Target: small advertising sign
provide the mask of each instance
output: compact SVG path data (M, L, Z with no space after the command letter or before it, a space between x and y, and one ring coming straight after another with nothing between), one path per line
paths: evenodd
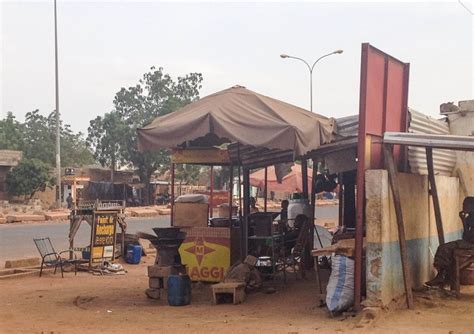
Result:
M105 260L113 260L114 258L116 231L116 213L104 212L95 212L94 216L91 240L91 255L90 259L91 263L99 263Z
M195 227L187 231L187 237L181 246L179 250L183 264L185 264L191 280L196 281L218 282L223 281L226 272L230 264L230 237L228 228L201 228Z

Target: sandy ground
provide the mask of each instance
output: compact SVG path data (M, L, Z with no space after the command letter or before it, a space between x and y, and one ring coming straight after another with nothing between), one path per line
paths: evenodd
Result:
M459 300L449 297L442 297L437 293L416 293L416 310L381 311L374 319L370 316L344 317L330 318L325 308L318 308L315 298L316 285L313 275L304 280L295 280L293 275L286 285L281 282L273 282L277 292L273 294L254 293L247 296L246 302L240 305L223 304L215 306L211 305L211 292L208 284L193 285L192 304L184 307L169 307L165 300L154 301L146 298L144 292L148 284L145 267L153 262L151 254L138 266L124 265L128 272L125 276L95 276L81 271L75 278L74 273L66 273L63 280L59 274L48 273L42 277L28 277L0 281L0 333L7 333L242 333L312 333L316 332L329 333L339 332L380 333L474 333L474 287L465 288L463 297Z

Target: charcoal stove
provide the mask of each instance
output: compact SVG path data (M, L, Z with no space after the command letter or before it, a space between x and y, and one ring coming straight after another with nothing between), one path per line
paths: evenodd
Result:
M148 267L149 285L149 289L146 290L146 294L149 298L160 299L160 291L167 288L166 284L168 276L181 274L186 275L186 269L184 265L182 265L179 250L180 245L182 244L186 237L186 233L175 227L169 227L167 228L152 228L156 235L157 236L148 235L147 238L153 246L157 249L157 253L154 265Z

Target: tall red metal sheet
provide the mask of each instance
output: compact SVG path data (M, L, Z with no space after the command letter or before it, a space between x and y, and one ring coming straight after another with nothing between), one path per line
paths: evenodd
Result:
M402 62L365 42L362 46L360 88L360 101L358 143L357 186L357 208L355 266L355 308L360 308L362 285L362 246L364 230L365 202L365 194L364 190L365 180L365 170L383 168L382 138L385 131L407 132L407 111L409 64ZM402 165L403 161L403 153L400 147L395 147L394 156L396 162Z

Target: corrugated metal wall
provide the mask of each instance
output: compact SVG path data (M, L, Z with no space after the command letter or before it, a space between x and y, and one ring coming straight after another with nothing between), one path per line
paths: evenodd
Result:
M438 134L450 134L448 123L444 120L438 120L428 116L409 108L409 112L410 118L408 132L413 133ZM442 175L451 176L456 163L456 156L455 151L451 150L434 149L433 152L434 166L435 174ZM408 159L411 173L427 175L426 153L425 148L408 146Z

